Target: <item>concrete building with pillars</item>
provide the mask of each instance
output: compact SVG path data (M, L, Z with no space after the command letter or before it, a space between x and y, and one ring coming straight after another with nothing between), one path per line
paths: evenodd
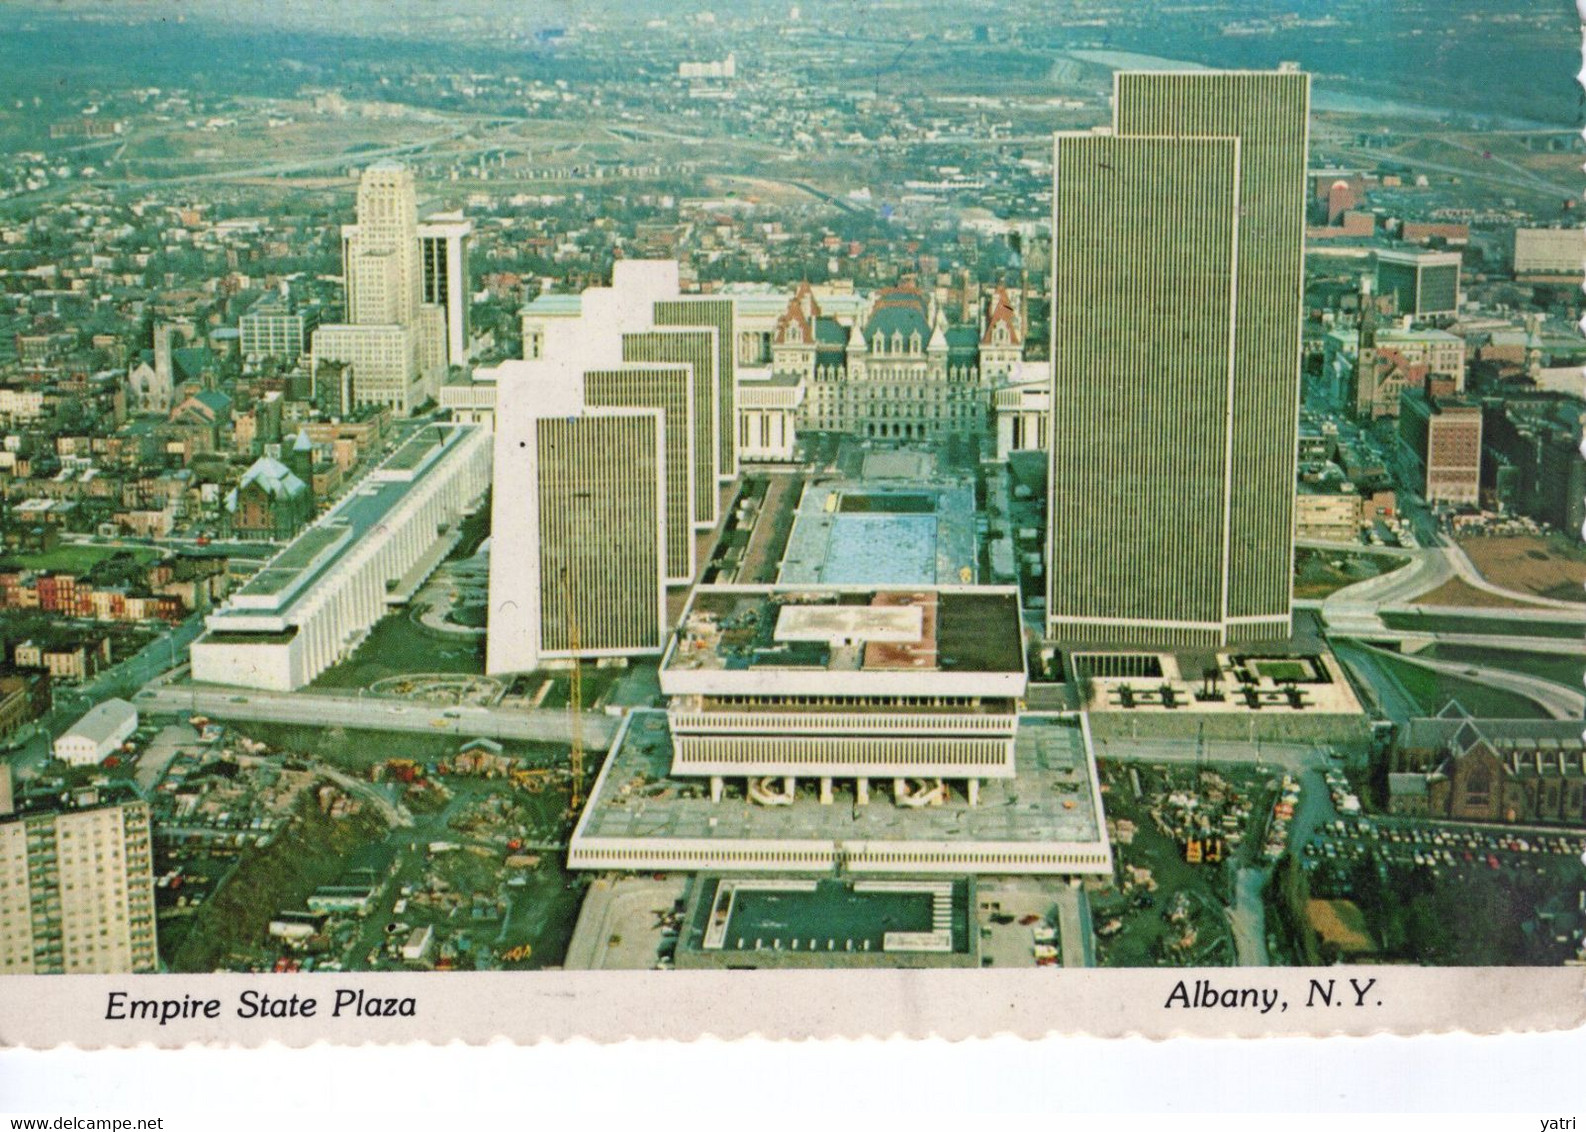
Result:
M720 798L726 777L744 779L750 798L770 805L794 793L798 778L817 779L822 803L832 802L834 780L852 783L858 805L868 803L872 781L886 783L900 805L919 805L954 781L974 806L982 779L1013 777L1017 705L1026 687L1018 598L1015 588L956 586L898 590L841 587L702 586L696 589L662 665L660 678L674 746L674 773L708 777L713 798Z
M1012 451L1048 451L1050 444L1051 414L1051 374L1049 362L1023 361L1014 365L992 393L991 407L996 436L996 452L998 460L1005 460Z
M746 462L785 462L793 460L798 436L797 421L806 391L803 380L795 377L775 376L768 370L747 371L739 370L737 417L737 447L739 459Z
M569 867L599 870L708 870L739 873L903 873L913 876L980 874L1105 875L1113 869L1093 751L1084 717L1021 712L1027 682L1017 588L956 585L914 587L710 585L697 587L659 671L668 710L631 712L615 739L569 844Z
M206 620L206 633L191 646L193 680L280 691L298 689L349 654L391 606L405 604L457 543L462 518L477 508L491 479L490 432L472 424L438 424L423 426L333 508L272 559Z

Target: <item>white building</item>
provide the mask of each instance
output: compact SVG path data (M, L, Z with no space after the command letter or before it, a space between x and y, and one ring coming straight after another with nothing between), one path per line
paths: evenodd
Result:
M710 776L713 797L720 797L725 776L776 779L775 790L791 790L797 777L819 777L822 802L830 802L834 779L855 779L860 805L868 800L870 779L944 779L960 779L973 806L983 778L1012 777L1018 702L1026 689L1017 589L966 586L892 590L840 587L701 586L696 589L661 668L661 689L670 699L669 722L675 748L674 773Z
M467 363L470 345L468 252L473 226L460 212L432 214L417 225L417 235L420 246L421 300L433 306L443 315L447 366L459 366Z
M320 520L308 528L206 619L206 632L191 648L194 681L284 691L299 688L350 653L390 606L406 603L456 544L462 519L477 506L490 480L490 436L486 430L471 425L443 424L422 427Z
M434 949L435 934L433 925L426 925L412 929L401 947L401 958L407 962L418 963L428 961Z
M802 378L786 375L774 375L770 369L739 369L738 375L737 417L738 421L737 445L740 459L749 462L785 462L794 459L797 440L797 419L806 391Z
M410 327L399 325L326 324L318 328L313 337L310 373L317 384L321 379L320 371L325 362L335 362L349 367L344 376L351 384L351 402L348 408L372 404L388 406L399 415L407 415L426 400L429 386L417 362L415 335Z
M580 368L566 359L506 363L494 372L501 397L496 420L486 671L493 674L534 670L548 660L659 654L666 636L667 482L665 411L655 408L586 406Z
M140 799L108 800L97 790L79 791L64 804L35 812L0 812L0 946L0 975L43 974L124 974L156 971L158 962L149 810Z
M1513 263L1516 276L1561 275L1577 280L1586 266L1586 228L1571 228L1558 228L1516 229L1514 236Z
M249 358L274 358L289 363L295 362L305 351L309 333L318 318L293 308L288 298L280 294L269 294L257 301L239 320L238 328L241 354Z
M1050 363L1021 361L1013 364L1003 384L993 390L991 405L997 440L996 452L998 460L1005 460L1012 451L1048 450L1051 422Z
M130 738L137 728L138 714L132 703L113 697L95 706L54 742L54 756L74 767L98 765Z
M474 424L489 429L493 428L497 399L495 368L482 368L466 372L441 386L439 394L439 403L442 409L448 412L453 422Z
M346 323L321 325L312 339L312 368L315 373L325 361L350 365L351 405L381 404L403 415L434 399L451 356L450 321L466 336L466 261L462 246L469 230L466 220L442 220L421 240L412 172L397 162L381 161L363 170L357 197L358 222L342 227L343 271L346 290ZM452 318L453 296L465 312ZM460 289L453 285L460 271L464 282ZM426 293L441 297L441 301L427 300Z

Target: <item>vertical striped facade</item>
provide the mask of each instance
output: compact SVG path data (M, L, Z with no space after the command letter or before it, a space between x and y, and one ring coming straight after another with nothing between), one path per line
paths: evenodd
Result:
M1223 637L1229 496L1227 492L1239 221L1240 142L1230 138L1192 139L1082 135L1058 137L1055 151L1052 433L1049 494L1048 632L1058 639L1193 646L1217 642Z
M692 372L693 405L692 412L692 525L710 528L718 518L716 405L718 362L716 342L707 330L657 330L622 334L621 353L623 362L689 366Z
M74 810L36 812L0 818L0 873L8 882L0 886L0 975L43 974L118 974L153 972L159 969L149 809L143 801L127 801Z
M660 409L663 413L666 472L665 511L666 574L668 585L687 585L692 581L695 569L695 543L693 535L695 497L693 373L688 366L626 366L620 369L586 371L583 376L585 403L592 407L627 407Z
M1116 133L1123 136L1226 137L1239 139L1239 229L1228 540L1227 639L1234 642L1284 638L1291 632L1293 529L1300 374L1309 76L1296 71L1263 72L1118 73L1115 94Z
M657 326L708 327L717 331L716 387L714 395L717 415L713 430L717 445L715 464L718 478L723 481L731 480L738 474L738 458L736 440L736 395L735 310L732 300L697 297L689 297L671 301L657 302L653 311Z
M539 527L537 571L539 654L566 654L574 647L569 612L576 617L577 655L613 655L661 651L665 637L665 612L661 588L662 468L665 462L663 413L651 410L600 410L581 415L541 417L532 422L535 438L533 486Z

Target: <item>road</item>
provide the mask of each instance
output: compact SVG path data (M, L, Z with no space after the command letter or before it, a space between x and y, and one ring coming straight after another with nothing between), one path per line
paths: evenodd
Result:
M1556 682L1525 674L1463 662L1431 659L1413 654L1395 654L1396 660L1435 672L1475 680L1492 687L1522 696L1539 705L1554 719L1580 719L1586 716L1586 694Z
M1267 874L1263 869L1246 867L1240 869L1237 874L1235 900L1228 913L1238 964L1242 966L1269 966L1269 958L1266 946L1265 913L1263 895Z
M1264 892L1270 876L1270 867L1241 867L1236 877L1234 899L1228 911L1238 964L1242 966L1270 966L1265 918ZM1297 774L1301 786L1300 799L1288 829L1288 845L1292 853L1308 842L1319 826L1337 817L1321 767L1327 761L1323 757L1304 761Z
M1562 638L1546 639L1516 635L1432 633L1390 630L1380 618L1384 610L1409 608L1408 602L1453 579L1504 599L1527 603L1523 608L1494 608L1413 606L1417 612L1442 612L1485 619L1533 622L1579 621L1586 634L1586 605L1551 599L1498 587L1481 576L1461 548L1451 545L1402 551L1410 563L1394 571L1340 589L1318 603L1322 619L1331 635L1364 637L1376 640L1416 640L1523 651L1569 653L1581 652L1580 643ZM1349 545L1301 540L1298 545L1313 549L1360 550Z
M1130 738L1113 747L1105 740L1098 741L1095 750L1096 757L1126 762L1171 763L1193 763L1197 761L1212 763L1270 764L1298 775L1325 766L1328 759L1324 751L1309 745L1209 740L1199 745L1195 739L1142 739Z
M1569 656L1586 656L1586 625L1583 625L1583 638L1527 636L1515 635L1434 632L1430 633L1408 630L1387 630L1380 634L1371 635L1371 641L1387 640L1410 644L1434 643L1443 645Z
M1399 154L1397 159L1419 171L1435 171L1506 188L1521 188L1557 196L1561 199L1572 199L1578 190L1548 179L1502 158L1481 159L1477 162L1460 165L1434 161L1423 157ZM1487 173L1482 165L1495 165L1507 171L1502 173ZM1363 160L1368 153L1372 154L1372 160L1381 160L1380 152L1362 150L1358 152Z
M850 215L867 214L873 212L874 208L860 205L853 201L832 195L805 182L792 179L767 176L754 177L743 175L719 174L721 180L753 185L772 185L794 189Z
M566 743L571 741L570 719L563 710L517 710L468 707L459 709L366 696L353 697L311 692L280 693L189 685L165 686L146 689L134 700L140 711L167 713L187 711L222 719L343 728ZM590 747L604 747L614 737L619 720L602 713L584 712L583 739Z
M1441 585L1454 576L1454 570L1438 547L1403 551L1410 562L1396 570L1341 588L1321 601L1320 607L1322 618L1330 632L1347 635L1380 633L1385 627L1378 613L1384 605L1406 602ZM1297 544L1309 548L1359 552L1359 548L1338 544L1305 541Z
M1087 908L1082 907L1084 900L1083 890L1077 886L1064 885L1057 891L1056 908L1062 964L1065 968L1095 967L1094 950Z
M1364 688L1375 701L1375 708L1385 717L1400 722L1425 715L1418 702L1402 686L1395 675L1377 663L1376 651L1363 641L1334 641L1333 645L1334 655L1355 674L1357 686Z
M25 737L15 751L4 757L18 780L33 777L51 755L53 741L98 703L114 697L132 698L136 690L184 663L187 649L203 630L203 618L197 614L155 640L133 656L79 685L54 684L51 710L30 725Z

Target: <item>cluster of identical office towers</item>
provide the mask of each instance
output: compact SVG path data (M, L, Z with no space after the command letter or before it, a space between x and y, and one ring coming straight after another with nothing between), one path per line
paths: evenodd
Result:
M665 589L693 583L702 537L718 524L722 485L737 476L734 325L731 300L680 294L678 264L665 261L618 261L611 286L584 290L575 312L548 324L532 358L508 362L475 376L497 385L487 672L530 671L548 660L660 653L669 633Z
M1053 232L1052 401L1046 612L1048 637L1076 645L1200 648L1287 638L1291 634L1293 515L1298 410L1309 76L1291 68L1272 72L1119 73L1112 130L1056 138ZM548 659L661 652L668 632L665 589L694 579L697 534L716 525L721 485L736 474L731 301L679 295L675 264L619 263L611 287L585 291L577 315L549 329L538 359L507 363L483 377L497 381L497 426L488 669L521 672Z
M1274 72L1118 73L1112 133L1058 137L1055 150L1052 396L1047 613L1048 636L1077 642L1199 647L1285 638L1291 634L1293 510L1299 404L1309 77L1293 69Z

